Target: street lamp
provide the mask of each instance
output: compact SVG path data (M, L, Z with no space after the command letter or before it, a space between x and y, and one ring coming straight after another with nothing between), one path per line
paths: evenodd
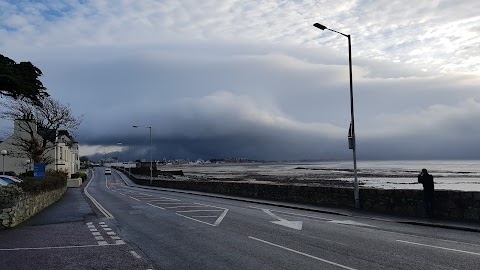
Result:
M9 154L8 153L8 151L6 150L1 150L1 152L0 152L3 157L3 167L2 165L3 171L3 175L5 175L5 155Z
M30 159L26 159L25 163L26 161L26 173L28 173L28 170L30 166L31 160Z
M150 126L140 126L134 125L133 128L148 128L150 132L150 185L152 185L153 179L153 168L152 151L152 127Z
M117 145L121 145L120 146L124 144L121 142L117 142ZM119 161L120 163L120 160ZM123 166L123 163L122 164Z
M354 114L353 88L352 72L352 68L351 45L351 36L342 33L332 29L330 29L323 25L316 22L313 26L322 30L329 30L336 33L340 34L348 38L349 62L350 91L350 100L351 116L351 120L349 132L348 136L349 144L349 148L353 150L354 179L354 188L355 208L360 208L359 191L358 181L357 177L356 154L356 139L355 135Z

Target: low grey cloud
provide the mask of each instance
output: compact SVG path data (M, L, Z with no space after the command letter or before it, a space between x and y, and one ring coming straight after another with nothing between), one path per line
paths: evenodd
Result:
M100 157L104 154L149 158L149 129L134 129L132 125L152 126L154 158L216 158L233 156L257 159L350 159L351 155L346 142L350 118L348 56L345 38L334 33L313 28L312 23L318 21L343 32L352 34L353 54L353 77L356 131L359 158L371 159L428 158L473 158L480 145L476 138L479 131L475 124L480 119L479 108L478 43L479 7L475 0L452 6L451 1L428 1L407 8L403 1L288 1L149 1L49 1L32 4L7 2L1 4L0 31L2 53L18 61L29 60L41 68L45 75L43 80L52 95L71 106L75 113L85 115L83 124L76 134L86 154ZM3 122L0 126L6 131L10 124Z

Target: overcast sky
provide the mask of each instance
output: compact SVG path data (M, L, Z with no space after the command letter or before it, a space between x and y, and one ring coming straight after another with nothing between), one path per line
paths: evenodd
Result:
M312 26L316 22L351 36L357 149L359 159L480 159L480 2L476 0L422 0L418 1L370 0L347 1L321 0L258 1L232 0L0 0L0 53L17 61L30 61L44 72L42 81L54 98L69 104L76 115L84 115L83 122L75 134L81 146L81 155L116 155L122 158L149 158L149 132L147 128L134 129L131 125L152 126L154 159L185 159L235 157L274 160L323 159L352 159L347 141L350 113L347 37L328 31L322 31ZM3 131L11 131L13 123L2 121L0 127Z

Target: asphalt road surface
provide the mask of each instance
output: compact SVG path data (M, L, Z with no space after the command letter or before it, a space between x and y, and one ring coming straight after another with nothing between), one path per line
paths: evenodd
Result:
M114 170L112 175L104 175L102 168L96 168L87 189L88 196L92 197L100 209L99 214L105 215L123 241L138 249L138 254L148 260L155 269L360 269L480 269L480 238L479 233L395 223L384 221L350 217L284 208L257 203L190 194L186 192L139 188L126 185L125 176Z

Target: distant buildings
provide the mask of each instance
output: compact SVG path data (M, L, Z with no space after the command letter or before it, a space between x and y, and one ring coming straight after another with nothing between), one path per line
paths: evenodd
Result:
M29 159L29 155L25 151L26 148L35 150L35 145L39 145L46 140L46 151L42 153L42 157L45 161L46 165L46 169L61 170L67 172L69 175L75 173L80 169L79 152L79 146L77 141L65 130L48 130L39 128L31 119L18 119L14 121L14 133L6 139L0 143L0 150L5 150L8 152L4 159L4 169L3 166L3 159L0 163L1 166L0 173L4 170L9 172L13 171L17 174L33 170L34 163ZM32 141L37 143L29 145Z

